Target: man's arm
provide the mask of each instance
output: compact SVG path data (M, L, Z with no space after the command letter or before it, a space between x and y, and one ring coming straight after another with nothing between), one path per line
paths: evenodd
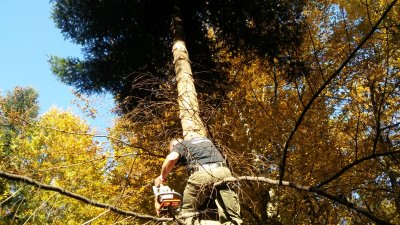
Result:
M171 152L165 159L162 166L160 176L155 179L154 181L154 185L158 187L161 184L165 182L168 175L172 170L174 167L180 156L179 153L175 152Z

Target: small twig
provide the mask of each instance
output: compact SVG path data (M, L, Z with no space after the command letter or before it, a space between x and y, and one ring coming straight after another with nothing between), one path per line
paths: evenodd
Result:
M106 210L95 217L81 224L84 225L88 224L97 219L106 214L111 210L108 209Z
M6 202L14 196L24 188L22 187L20 188L11 195L4 200L0 203L0 206Z
M118 158L116 159L123 157L134 155L138 155L138 153L134 152L136 153L129 153L121 155L109 156L103 156L89 160L80 162L67 165L59 166L57 166L40 170L36 170L33 172L43 172L51 170L63 168L67 168L75 166L77 166L89 163L100 160L114 158Z
M133 217L129 216L125 218L112 224L113 225L121 223L127 220L132 219L132 218Z
M23 225L27 224L27 223L30 219L30 217L31 219L33 215L34 216L38 210L42 209L47 203L55 194L54 192L53 194L48 197L41 205L32 212L23 224Z

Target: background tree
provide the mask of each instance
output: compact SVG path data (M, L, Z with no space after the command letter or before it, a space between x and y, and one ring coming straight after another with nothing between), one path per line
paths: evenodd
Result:
M18 152L15 148L14 144L18 137L28 136L31 134L23 129L24 121L30 122L34 120L38 114L38 101L37 103L38 94L34 89L30 88L16 87L12 92L8 92L5 97L0 96L0 150L1 161L6 163L2 163L1 168L5 170L13 171L19 168L20 157L18 157ZM6 199L13 192L17 192L21 186L10 183L5 180L0 180L0 187L2 199ZM10 200L8 204L15 206L22 199L18 197ZM17 207L12 207L10 211L10 215L15 218L12 214ZM6 217L4 221L9 221ZM2 202L3 205L6 202Z
M34 89L17 87L0 100L1 116L1 170L23 175L29 175L29 177L42 182L65 188L65 189L97 198L108 198L103 194L108 192L107 187L102 185L106 178L104 170L106 159L101 157L100 146L93 141L92 137L79 135L89 133L89 127L78 118L67 112L62 112L56 109L51 110L42 116L38 117L38 94ZM84 204L71 201L67 198L53 193L44 191L39 188L29 185L1 180L2 186L1 211L0 215L2 224L46 224L50 223L63 224L67 221L72 224L86 221L97 215L100 210L95 208L91 209Z

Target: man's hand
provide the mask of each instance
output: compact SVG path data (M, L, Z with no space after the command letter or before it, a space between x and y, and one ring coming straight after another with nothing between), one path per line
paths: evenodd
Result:
M157 215L158 216L160 216L160 209L161 205L158 203L157 198L155 198L155 203L154 204Z
M165 181L166 180L161 177L163 176L161 176L157 177L154 181L154 186L158 187L164 183Z

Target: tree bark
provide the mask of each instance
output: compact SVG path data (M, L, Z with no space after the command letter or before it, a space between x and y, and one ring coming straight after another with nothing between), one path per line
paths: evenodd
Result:
M199 105L197 97L197 93L195 87L188 52L184 40L183 23L181 18L180 9L177 4L174 7L174 13L172 21L173 47L172 48L174 65L177 84L178 98L177 98L180 111L180 116L184 139L188 139L201 136L207 136L207 131L200 117Z

